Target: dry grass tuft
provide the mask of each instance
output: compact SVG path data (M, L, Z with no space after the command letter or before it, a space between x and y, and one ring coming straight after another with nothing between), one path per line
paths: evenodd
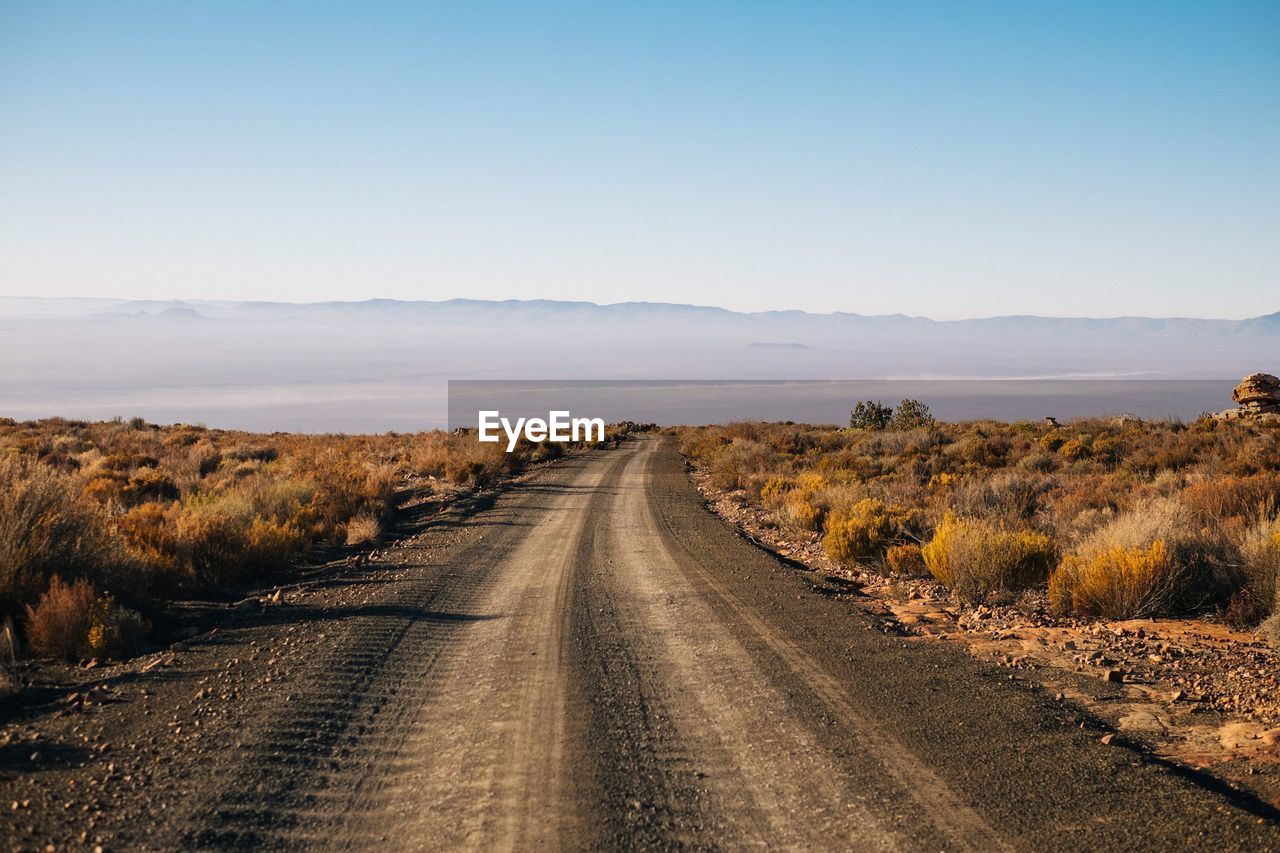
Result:
M358 545L376 542L382 534L382 525L375 516L364 514L353 518L348 522L346 530L346 545Z

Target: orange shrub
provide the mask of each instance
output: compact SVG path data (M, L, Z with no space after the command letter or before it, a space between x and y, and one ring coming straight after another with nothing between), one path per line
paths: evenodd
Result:
M27 640L29 649L38 657L73 660L78 656L85 643L90 625L91 610L96 599L95 591L90 583L83 579L67 585L54 574L47 591L41 594L35 607L27 605Z

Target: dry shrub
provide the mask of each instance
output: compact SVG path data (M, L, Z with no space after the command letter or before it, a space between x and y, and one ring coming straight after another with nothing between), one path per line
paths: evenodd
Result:
M921 549L924 563L932 574L966 600L981 601L993 592L1012 592L1029 588L1044 582L1054 561L1055 549L1049 535L1025 529L1009 529L998 523L982 519L964 519L949 513L938 527L932 540Z
M1259 509L1274 507L1280 503L1280 473L1269 472L1244 477L1232 475L1209 478L1191 484L1183 490L1181 498L1200 524L1219 523L1234 516L1255 516Z
M27 639L29 648L36 656L70 660L77 658L85 642L90 625L90 615L96 596L92 585L83 579L67 585L55 574L51 579L48 590L40 596L37 605L27 607Z
M1145 547L1114 545L1092 551L1088 556L1068 555L1050 578L1049 599L1058 611L1113 619L1139 618L1167 611L1177 598L1181 568L1175 563L1163 541L1158 539Z
M768 478L768 472L776 467L778 452L763 443L747 439L735 439L730 446L718 455L710 467L711 482L719 489L746 489L758 492Z
M819 505L817 496L826 486L825 478L813 473L806 473L795 479L777 476L768 479L760 489L762 504L771 510L767 518L773 525L794 532L813 532L821 529L825 513L825 506Z
M983 517L1011 521L1029 521L1037 516L1041 510L1043 497L1053 486L1052 481L1042 476L1015 470L1010 470L997 473L985 479L967 479L952 490L951 507L960 517Z
M846 508L839 508L832 511L826 516L823 549L834 560L870 560L881 556L889 543L895 530L887 507L878 499L866 498Z
M376 542L380 536L382 531L381 524L375 516L365 514L355 517L348 522L346 530L346 545L355 545Z
M771 515L772 522L784 529L797 532L815 532L822 528L824 520L824 510L812 503L805 493L797 491L791 493Z
M774 476L769 479L762 487L760 492L762 501L766 506L775 505L789 492L795 488L795 482L786 477Z
M924 561L921 547L914 543L908 543L889 546L885 556L886 562L892 572L898 575L910 577L923 577L929 574L928 569Z
M149 500L176 500L180 494L179 490L171 477L154 467L141 468L124 483L120 491L120 499L127 503L133 504Z
M55 575L35 606L27 606L27 634L30 650L38 656L66 660L88 658L118 658L136 650L136 644L149 627L139 614L118 604L111 596L98 597L92 585L84 578L68 585Z
M1241 553L1244 570L1243 584L1236 603L1239 613L1231 621L1244 625L1256 624L1276 611L1277 596L1280 591L1280 518L1264 519L1249 530L1241 547Z
M199 587L213 588L248 574L279 568L292 556L303 552L309 541L308 533L289 520L282 521L255 514L247 519L218 505L190 507L175 503L167 507L149 503L133 509L119 521L119 527L132 551L158 571L176 571L189 582Z
M1150 501L1098 528L1070 552L1049 581L1050 602L1061 612L1108 618L1134 618L1183 612L1209 600L1213 596L1212 543L1199 534L1190 511L1177 499L1165 498Z
M91 507L77 502L75 486L70 476L45 466L18 458L0 458L0 612L20 613L21 604L32 599L44 588L47 578L56 571L80 575L107 566L113 558L99 518Z
M175 555L198 586L217 586L251 573L280 568L287 558L302 551L308 539L307 534L290 524L255 516L246 527L237 518L218 513L187 510L178 515L175 533Z

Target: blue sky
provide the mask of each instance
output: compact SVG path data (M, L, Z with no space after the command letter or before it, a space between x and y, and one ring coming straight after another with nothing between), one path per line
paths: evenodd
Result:
M453 297L676 301L754 310L781 308L958 317L1000 314L1253 316L1280 308L1280 2L725 3L210 3L20 3L0 1L0 294L296 300Z

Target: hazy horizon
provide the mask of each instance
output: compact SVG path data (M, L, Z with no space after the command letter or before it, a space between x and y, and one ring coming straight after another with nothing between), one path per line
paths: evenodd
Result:
M579 304L604 308L631 305L644 305L715 310L747 315L801 313L819 317L845 315L869 318L892 318L899 317L945 323L981 320L1028 318L1065 320L1114 320L1137 319L1170 320L1211 320L1234 321L1255 319L1280 314L1280 299L1272 309L1258 314L1239 316L1199 316L1168 314L982 314L944 318L895 311L881 314L844 310L820 312L788 307L763 308L755 311L740 311L726 306L701 303L659 301L642 299L631 299L612 302L599 302L588 299L566 300L531 297L527 298L491 299L462 295L432 299L399 298L384 296L364 296L347 298L283 300L261 299L220 299L195 296L175 296L160 298L83 294L52 297L26 293L0 294L0 304L7 300L23 300L53 302L61 300L117 303L121 305L155 303L175 303L198 306L202 304L232 306L257 303L282 305L315 306L330 304L358 305L368 303L392 302L438 304L455 302L504 303L542 303Z
M1276 371L1280 357L1280 313L1246 320L1123 318L1108 320L1014 317L939 322L903 316L816 315L797 312L750 314L673 304L455 301L451 302L191 303L47 299L0 299L0 414L25 418L56 415L93 419L136 414L155 422L188 421L263 430L375 432L445 426L448 380L768 380L805 383L821 380L1023 380L1021 403L993 399L989 416L1039 409L1054 399L1057 416L1129 410L1185 417L1230 406L1230 387L1245 373ZM1078 383L1056 397L1034 383L1101 379L1190 380L1177 395L1143 382L1105 390ZM778 413L774 388L716 411ZM831 401L822 395L796 396L793 418L830 417ZM981 415L981 393L948 409L971 417Z

